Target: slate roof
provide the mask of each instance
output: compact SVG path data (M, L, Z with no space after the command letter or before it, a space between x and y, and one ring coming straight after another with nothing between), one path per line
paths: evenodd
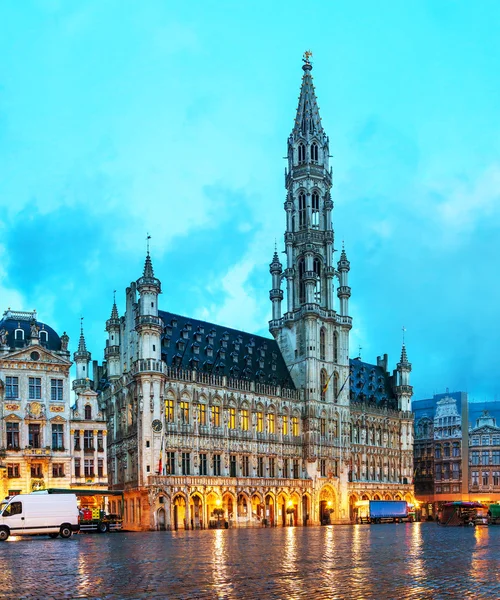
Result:
M29 340L31 332L29 320L17 318L2 318L0 321L0 330L3 328L8 332L7 343L11 350L19 349L25 347L29 344ZM47 332L47 342L43 341L44 336L40 336L40 345L52 351L61 351L61 341L59 336L53 328L39 321L36 322L40 329L40 333ZM24 333L24 340L15 340L15 329L22 329Z
M350 401L356 403L370 403L385 407L396 410L398 406L397 399L393 391L391 377L382 367L363 362L358 358L350 359Z
M291 389L295 389L293 381L275 340L203 321L160 310L159 315L164 324L161 345L162 359L170 366L176 366L186 369L196 369L210 373L249 380L261 383L277 385Z

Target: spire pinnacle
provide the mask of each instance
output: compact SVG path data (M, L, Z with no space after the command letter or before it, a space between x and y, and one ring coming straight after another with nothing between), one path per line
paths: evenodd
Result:
M154 278L154 273L151 258L149 253L149 249L148 249L143 272L143 277L148 278Z
M111 315L111 319L119 319L118 310L117 311L116 300L116 290L114 290L113 293L113 303Z
M81 318L81 329L79 343L78 348L78 352L87 352L86 345L83 328L83 315Z
M405 335L406 329L404 325L402 328L402 349L401 353L400 364L405 365L409 364L405 343Z
M301 87L296 117L293 132L294 136L308 137L311 135L319 135L324 133L319 114L319 110L311 73L312 67L310 60L312 52L307 50L304 54L302 68L304 72Z

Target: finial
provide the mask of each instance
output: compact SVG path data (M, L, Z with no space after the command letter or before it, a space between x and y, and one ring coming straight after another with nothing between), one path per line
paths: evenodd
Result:
M85 317L81 316L81 333L83 336L83 322L84 318Z
M359 345L358 358L361 359L361 355L362 347L363 346Z
M275 248L275 253L277 253L277 241L275 237L275 246L274 244Z
M148 232L147 235L147 239L146 237L147 245L147 255L149 255L150 248L150 244L149 239L150 241L151 237Z
M402 332L402 337L403 345L405 345L405 335L406 329L404 325L403 324L402 330L403 334Z
M312 69L312 65L310 61L310 57L312 57L312 51L308 50L304 52L303 59L304 64L302 67L304 71L309 71Z
M113 295L114 305L116 302L116 290L113 290Z

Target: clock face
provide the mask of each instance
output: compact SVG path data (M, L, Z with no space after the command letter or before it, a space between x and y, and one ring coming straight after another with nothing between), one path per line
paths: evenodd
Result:
M160 420L156 419L152 421L152 427L153 431L158 432L160 432L162 429L162 424Z

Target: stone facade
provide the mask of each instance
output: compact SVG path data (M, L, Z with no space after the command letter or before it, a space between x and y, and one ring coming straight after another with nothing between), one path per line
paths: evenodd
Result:
M270 267L272 316L269 326L274 340L158 310L161 281L155 277L149 250L142 276L127 288L125 314L120 317L115 303L106 326L108 334L104 363L94 371L108 419L108 471L111 487L125 490L124 523L128 529L157 529L187 527L346 523L355 518L357 500L389 498L413 500L411 478L413 453L410 372L405 346L393 375L387 371L387 355L372 365L349 357L349 337L352 324L348 304L351 291L348 285L349 262L344 248L335 266L331 192L332 174L329 164L329 141L321 124L311 73L312 66L306 55L296 121L288 143L285 249L287 265L283 271L276 248ZM286 295L280 287L286 281Z

